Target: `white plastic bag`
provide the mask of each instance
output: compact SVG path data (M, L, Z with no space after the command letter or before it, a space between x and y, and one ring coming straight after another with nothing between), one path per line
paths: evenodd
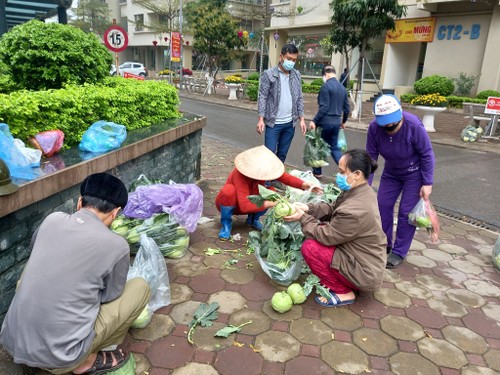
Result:
M319 203L321 200L321 194L313 193L310 189L306 191L288 186L287 187L287 197L290 202L315 203ZM302 180L309 183L314 186L322 186L318 179L315 178L311 170L307 170L309 171L292 170L289 174Z
M147 281L151 289L151 298L148 305L153 312L164 306L168 306L171 301L169 280L165 260L154 240L142 233L140 243L141 245L132 265L129 270L127 277L128 280L133 278L140 277Z
M26 159L29 163L30 167L39 167L42 154L41 150L30 148L25 146L25 144L22 140L18 139L14 139L14 144L25 157Z

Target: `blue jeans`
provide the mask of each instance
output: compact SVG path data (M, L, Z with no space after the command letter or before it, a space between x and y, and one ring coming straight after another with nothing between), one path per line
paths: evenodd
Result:
M266 126L265 133L265 146L277 155L278 158L284 163L293 138L294 137L295 129L293 125L293 121L288 123L280 124L276 124L272 127Z
M342 156L342 152L337 148L338 137L340 126L340 124L322 124L317 126L322 128L321 136L330 147L331 155L336 164L338 165L339 161ZM318 168L313 168L313 175L322 175L322 168L320 167Z

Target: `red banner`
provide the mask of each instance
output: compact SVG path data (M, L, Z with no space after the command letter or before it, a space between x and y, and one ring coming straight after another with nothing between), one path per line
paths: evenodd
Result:
M171 35L171 61L174 62L180 62L181 58L181 36L179 32L172 32Z
M124 72L123 75L124 78L130 78L138 80L143 80L146 79L142 76L133 74L132 73Z

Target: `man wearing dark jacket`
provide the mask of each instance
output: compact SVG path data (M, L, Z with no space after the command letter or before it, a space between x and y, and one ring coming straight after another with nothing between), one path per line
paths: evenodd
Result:
M324 65L322 73L324 83L320 90L318 97L318 112L310 123L310 129L314 130L317 126L322 128L322 138L329 144L332 157L337 165L343 153L337 147L338 136L340 127L345 128L345 124L347 120L350 110L347 93L344 87L336 78L335 68L330 65ZM320 166L319 168L313 168L313 173L315 177L322 178L322 170Z

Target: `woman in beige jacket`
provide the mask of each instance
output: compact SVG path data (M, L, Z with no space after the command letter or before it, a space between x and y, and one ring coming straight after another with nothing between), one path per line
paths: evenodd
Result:
M354 302L356 290L375 291L381 287L386 261L386 237L382 229L376 195L367 182L369 176L377 167L377 163L371 159L365 150L355 149L346 152L339 161L339 172L336 177L336 183L343 192L334 203L305 204L295 203L296 213L284 219L288 221L300 221L306 239L302 246L301 251L313 274L319 277L321 283L330 289L331 298L316 297L315 301L321 305L331 307L350 304Z

